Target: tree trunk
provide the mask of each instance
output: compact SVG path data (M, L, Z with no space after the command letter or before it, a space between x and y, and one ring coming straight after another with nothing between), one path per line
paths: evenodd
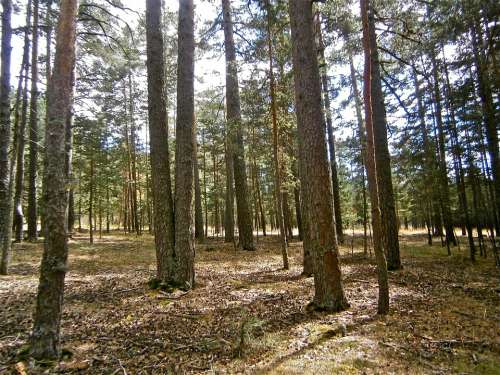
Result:
M95 163L93 150L91 150L90 160L89 193L88 217L89 227L89 240L90 244L94 244L94 219L93 221L94 213L93 207L94 203L94 188L95 190L94 175Z
M137 168L137 160L136 137L136 130L134 114L134 106L133 102L134 100L133 89L134 85L132 81L131 67L129 65L128 72L129 106L128 110L130 125L130 145L131 167L131 173L132 181L131 185L133 221L133 225L138 237L142 234L139 221L138 190L138 186L139 182Z
M243 135L238 82L237 66L233 33L233 25L231 11L230 0L222 0L226 64L226 97L228 136L230 147L232 150L236 201L237 205L239 244L244 250L255 250L253 239L252 217L248 201L248 191L244 150Z
M161 23L161 0L146 0L146 28L147 50L149 132L150 138L150 155L153 200L155 243L157 263L157 278L163 282L168 282L169 274L169 263L170 255L174 250L174 217L171 185L168 143L168 133L164 76L165 68L163 54L163 39Z
M56 42L56 51L53 74L50 81L48 91L48 122L45 134L46 146L44 177L45 181L45 189L44 194L46 222L45 245L41 265L40 278L31 343L31 355L36 358L58 358L60 351L60 323L62 311L64 288L64 281L67 268L68 245L67 240L67 222L66 218L67 198L66 177L64 172L65 162L65 134L66 118L73 104L71 100L72 78L75 62L76 18L78 7L78 0L68 0L61 3Z
M200 178L198 156L198 148L196 136L194 131L193 141L193 145L194 149L193 154L194 172L195 208L195 238L202 242L203 242L204 238L203 215L202 200L200 181Z
M21 102L22 102L21 114L16 126L17 130L16 159L16 169L14 186L14 215L13 220L15 241L19 242L23 240L23 207L22 196L24 188L24 165L25 143L25 131L27 120L28 96L27 84L28 70L28 65L26 65L26 69L23 71L21 79L23 80L22 98Z
M30 110L29 145L29 151L28 204L27 221L28 227L27 234L28 240L36 240L38 235L37 226L37 211L36 184L38 157L38 110L37 106L38 94L38 41L39 11L39 0L33 0L33 20L32 43L31 70L31 87Z
M28 0L26 11L26 28L24 34L24 45L22 62L21 66L18 90L18 97L22 98L21 102L16 101L16 126L17 131L15 148L16 156L16 169L14 185L14 207L13 220L15 241L23 241L23 207L22 196L24 188L24 165L25 143L25 131L27 122L28 100L28 89L27 85L28 81L29 63L29 52L30 46L29 31L31 27L32 9L32 1ZM20 102L22 104L20 120L18 112Z
M184 289L193 288L195 280L194 261L195 252L193 226L194 222L193 211L194 165L195 152L194 119L194 13L192 0L179 0L178 48L177 93L176 151L175 158L175 251L172 255L171 261L174 267L172 277L173 282Z
M11 254L12 218L12 192L11 173L9 159L9 145L11 138L10 103L10 78L11 58L12 46L11 48L12 30L11 24L12 4L11 0L2 0L2 25L0 83L0 245L1 249L0 270L0 275L7 275L9 266Z
M483 121L486 134L487 147L491 165L491 169L495 194L493 204L497 208L493 211L496 212L495 217L496 235L499 236L500 230L500 160L499 151L498 128L498 122L495 118L495 106L493 102L493 95L488 80L488 75L480 54L478 45L482 43L482 36L479 28L474 25L472 28L472 44L478 84L478 91L481 102L483 117Z
M362 191L363 213L363 245L364 255L368 256L368 244L367 227L368 223L367 216L367 205L366 182L366 177L365 173L366 169L366 135L362 115L362 105L354 65L352 53L349 50L350 76L355 104L356 117L358 128L358 135L361 147L361 155L362 161L361 166L362 182L361 187Z
M441 94L439 86L439 73L434 49L430 52L432 64L433 83L435 104L435 113L438 135L440 180L441 184L441 197L443 220L445 229L446 241L447 246L453 243L455 247L457 244L453 229L449 196L449 187L446 162L445 140L444 127L442 116L442 111Z
M312 3L300 0L289 0L289 7L291 28L295 89L295 96L298 130L301 185L303 192L304 207L307 212L307 219L305 231L310 238L310 250L313 261L315 293L312 305L315 309L333 311L340 311L348 307L348 303L345 297L342 285L335 225L333 218L333 201L325 138L325 129L321 106L321 94L319 70L314 48L312 7Z
M270 88L271 106L271 114L273 134L273 155L275 178L275 193L277 212L277 217L279 229L279 237L283 261L283 269L289 269L287 238L283 212L283 197L281 183L281 169L279 157L279 140L276 105L275 82L273 67L273 57L271 27L271 7L270 0L266 0L267 22L267 40L268 48Z
M387 125L384 97L381 84L380 67L376 38L374 17L370 13L368 25L369 29L371 74L371 105L375 153L375 158L379 199L379 206L381 210L381 214L383 237L387 259L387 268L390 270L397 270L402 268L400 257L398 233L398 225L393 188L389 149L388 150Z
M472 224L470 218L465 182L465 175L462 160L462 151L459 142L454 105L452 101L451 85L450 85L448 68L445 59L443 62L446 81L447 95L447 104L449 113L452 141L457 167L456 169L458 193L461 204L463 210L462 214L468 238L471 261L475 262L475 255L476 251L474 241Z
M226 148L225 153L226 175L226 188L225 199L224 222L224 234L226 243L234 243L234 189L234 178L233 157L233 153L232 148L230 144L231 142L229 138L229 127L226 130ZM215 160L214 162L214 177L215 175ZM215 183L215 177L214 179L214 185Z
M364 85L365 118L367 141L366 167L368 178L368 187L371 199L373 236L373 242L377 266L377 272L379 289L378 306L378 314L386 314L389 309L389 292L387 266L382 243L383 231L381 219L381 212L379 206L379 198L377 176L377 167L375 155L376 151L375 149L374 130L372 104L372 74L373 60L372 56L374 44L371 40L373 35L370 31L370 20L373 16L370 5L369 0L360 0L362 22L363 26L363 43L365 58Z
M328 149L329 147L329 158L331 173L333 194L333 198L335 222L337 234L337 238L340 243L344 243L344 238L340 197L340 192L335 147L335 140L333 132L333 126L331 110L331 106L329 92L329 85L327 73L327 66L324 51L325 48L322 36L321 25L321 21L319 17L315 17L316 34L317 38L316 43L318 50L319 60L321 69L320 70L323 98L323 105L326 122Z

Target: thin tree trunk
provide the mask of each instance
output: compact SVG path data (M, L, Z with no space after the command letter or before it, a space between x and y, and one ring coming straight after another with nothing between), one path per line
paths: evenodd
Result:
M255 250L253 238L252 218L248 200L248 191L244 150L242 124L238 80L236 56L233 34L233 24L232 20L230 0L222 0L224 33L225 37L226 75L226 94L227 120L229 145L232 150L236 201L237 205L239 244L244 250Z
M444 127L442 116L442 111L441 94L439 86L439 73L434 49L430 52L432 64L433 81L435 105L435 113L438 135L440 179L441 185L441 197L444 227L445 227L446 243L447 245L452 244L456 246L457 242L454 234L449 197L449 187L446 162L445 140Z
M305 231L310 238L310 250L313 261L315 293L312 305L315 309L333 311L340 311L348 307L348 303L345 297L342 285L333 208L333 201L331 183L325 139L325 130L321 107L321 91L318 65L314 49L312 3L300 0L289 0L289 7L291 30L295 88L296 109L298 130L301 185L303 192L304 207L307 212L307 219Z
M196 133L193 140L194 154L193 158L194 168L195 204L195 237L201 242L203 242L204 238L203 213L202 200L200 181L199 164L198 157L198 147Z
M494 205L496 233L499 237L500 229L500 160L499 151L498 128L498 122L495 118L495 106L493 103L493 96L491 90L491 86L489 85L487 72L481 57L479 46L482 42L482 36L479 28L475 24L472 28L472 44L478 84L478 91L481 102L484 126L486 133L487 147L491 165L491 169L494 189L493 205Z
M18 90L21 101L16 101L16 126L17 131L15 148L16 158L16 169L14 185L14 207L13 220L15 241L23 241L23 213L22 196L24 188L24 165L25 143L25 131L27 122L28 102L28 89L29 55L30 45L29 32L31 28L32 8L32 1L28 0L26 11L26 20L24 36L24 44L23 55L20 73ZM20 120L18 116L19 103L21 104Z
M337 238L340 243L344 243L344 238L340 197L340 190L338 176L338 171L336 159L335 142L333 131L333 127L329 89L329 85L327 73L327 65L324 53L325 48L322 36L321 25L321 21L318 14L315 18L316 35L317 37L316 43L318 50L321 69L320 70L323 98L323 104L325 116L327 133L327 139L329 151L329 156L333 194L333 198L335 222L337 234Z
M233 243L235 239L234 236L234 225L235 227L234 218L234 170L233 165L234 161L232 148L230 144L231 142L229 138L229 129L226 129L226 147L225 153L226 175L226 190L225 199L224 222L224 236L226 243ZM215 158L214 160L214 177L215 175ZM215 177L214 182L215 184ZM214 153L215 156L215 150Z
M281 183L281 170L279 154L279 132L277 120L275 85L275 80L273 68L273 57L271 27L271 7L270 0L266 0L267 22L267 39L268 49L270 86L271 108L271 114L273 134L273 155L275 178L275 193L277 212L277 217L279 229L279 237L283 261L283 269L289 269L287 238L283 212L283 199Z
M94 244L94 233L93 216L94 212L93 208L94 200L94 191L95 187L94 180L94 172L95 166L93 150L91 150L90 160L89 191L89 202L88 211L89 233L89 240L90 244Z
M27 220L28 227L27 234L28 240L36 240L38 235L37 226L37 211L36 184L38 157L38 108L37 104L38 98L38 88L37 84L38 78L38 37L39 15L39 0L33 0L33 20L32 43L31 70L31 87L30 110L29 143L28 201Z
M387 268L390 270L397 270L402 268L400 257L398 231L398 221L396 212L395 199L393 190L391 166L387 135L387 124L384 97L381 84L380 67L376 38L374 17L370 14L368 26L370 41L371 84L371 105L373 130L375 151L375 158L379 199L379 207L381 211L383 238L387 259Z
M31 355L36 358L58 358L60 351L60 326L64 289L64 281L67 268L68 245L67 240L67 222L65 213L67 206L67 180L64 172L65 162L65 136L66 118L72 106L71 97L75 59L76 21L78 6L78 0L69 0L61 2L56 41L56 51L53 74L49 83L48 92L48 122L45 134L46 146L44 177L45 181L44 199L45 203L46 227L46 238L41 267L33 330L31 338Z
M366 178L365 174L366 166L366 137L362 114L362 105L354 65L352 53L353 52L349 51L350 75L353 92L358 130L358 135L361 147L361 155L362 161L361 165L362 183L363 218L363 243L364 255L368 256L367 218L367 209Z
M378 306L378 314L386 314L389 310L389 291L387 267L382 241L383 231L381 220L381 212L379 206L379 199L376 164L373 116L372 109L372 66L372 56L374 44L371 40L373 35L370 32L370 18L372 17L370 4L369 0L360 0L362 22L363 26L363 44L365 56L364 87L365 115L365 119L367 138L367 147L366 162L368 178L368 187L371 199L373 236L373 240L375 255L377 263L377 272L379 289Z
M11 48L12 30L11 24L12 4L11 0L2 0L2 5L3 9L2 16L1 62L0 73L0 245L1 249L0 270L0 275L6 275L10 264L11 252L12 222L13 216L12 207L12 183L11 166L9 162L9 145L11 138L10 103L10 78L11 58L12 46Z

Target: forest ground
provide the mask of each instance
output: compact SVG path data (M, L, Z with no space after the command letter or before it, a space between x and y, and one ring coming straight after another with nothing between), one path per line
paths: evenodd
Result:
M500 374L500 277L492 259L481 259L473 266L466 258L464 245L449 258L439 244L429 247L423 234L407 232L400 237L404 270L390 273L391 297L391 313L383 318L376 315L377 286L374 259L363 259L361 252L361 238L355 237L353 255L349 236L341 249L344 286L351 308L338 314L310 312L305 309L313 294L313 279L301 277L302 245L298 242L290 243L291 270L282 270L279 244L276 237L259 238L257 252L235 251L232 245L212 238L197 246L197 285L193 291L169 293L149 290L147 282L155 275L155 258L153 240L149 234L138 237L116 233L104 236L91 247L85 234L76 235L71 242L62 330L62 337L66 358L58 363L34 363L26 358L26 344L32 323L32 313L36 294L42 243L15 244L11 275L0 277L0 374L60 373L116 374L217 373L299 374Z

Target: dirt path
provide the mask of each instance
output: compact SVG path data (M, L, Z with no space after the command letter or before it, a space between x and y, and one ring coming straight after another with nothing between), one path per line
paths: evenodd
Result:
M391 313L385 317L376 316L376 282L373 262L343 248L342 268L346 293L351 306L347 311L332 315L307 312L306 306L312 296L313 280L301 277L301 243L291 243L291 270L282 271L280 252L276 238L260 240L257 253L237 251L221 242L211 240L197 248L197 287L190 292L169 294L150 291L146 282L154 275L155 265L152 237L146 236L139 239L116 234L102 239L90 247L83 237L77 237L70 245L70 271L68 275L62 333L64 346L73 356L47 369L47 373L66 372L98 374L227 373L318 374L500 374L500 276L491 259L482 259L474 266L465 261L460 253L448 258L440 247L428 248L420 236L406 236L402 242L404 270L391 275ZM27 373L41 373L45 370L39 364L31 364L23 355L32 321L31 317L36 291L41 244L15 244L12 275L0 278L0 373Z

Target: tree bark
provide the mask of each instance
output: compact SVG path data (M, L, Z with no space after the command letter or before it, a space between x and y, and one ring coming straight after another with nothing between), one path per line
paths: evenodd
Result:
M163 282L169 282L169 263L170 255L174 250L174 219L170 172L170 166L168 144L168 133L164 77L165 67L163 53L163 38L161 26L161 0L146 0L146 28L147 50L149 132L150 138L150 155L153 200L155 243L157 263L157 278Z
M12 217L12 193L11 172L9 160L9 146L11 138L10 103L10 78L11 58L12 46L11 48L12 30L11 24L12 4L12 0L2 0L2 5L3 9L2 16L1 58L0 77L0 245L1 249L0 270L0 275L7 275L9 266L11 254Z
M38 84L38 38L39 16L39 0L33 0L33 20L32 43L31 70L31 92L30 105L29 148L28 187L27 232L27 238L31 241L37 239L38 232L37 229L37 208L36 187L38 156Z
M320 66L320 71L322 87L324 112L326 121L327 137L332 184L335 222L337 234L337 238L340 243L344 243L344 237L342 219L342 215L340 199L340 191L336 158L335 144L335 140L333 132L333 126L331 110L331 106L329 92L329 85L327 73L327 66L324 51L325 48L322 36L321 25L321 21L318 13L318 17L315 18L316 34L317 38L316 43L318 51Z
M321 106L321 91L318 64L314 48L312 6L311 2L300 0L290 0L289 3L295 88L295 99L298 129L299 151L301 186L303 190L304 207L307 212L306 232L310 239L310 250L313 261L315 293L312 305L315 309L331 311L338 311L346 309L348 305L342 285L335 225L334 220L332 189L329 172L325 136L325 129Z
M400 257L398 230L398 221L396 211L392 180L391 166L387 135L387 124L384 97L381 84L380 67L375 29L375 24L372 9L369 9L369 31L371 74L371 105L374 136L375 156L377 178L379 199L379 205L381 210L381 214L383 237L387 259L387 268L390 270L397 270L402 268Z
M194 9L192 0L179 0L178 47L177 82L177 109L175 171L175 250L171 260L175 265L172 281L184 289L189 289L194 287L195 278L194 261L195 252L193 226L194 222L193 211L194 165L195 150L194 143L194 59Z
M226 94L227 122L229 134L230 146L232 150L236 202L237 206L239 245L245 250L254 250L252 218L248 200L248 191L244 150L243 137L237 67L235 48L234 42L230 0L222 0L226 65Z
M66 213L67 205L67 180L64 172L65 162L65 133L66 119L71 107L72 76L75 64L76 19L78 7L78 0L68 0L61 3L56 42L56 51L53 74L49 84L48 93L48 122L45 134L46 143L44 176L45 182L45 189L44 193L46 222L45 245L41 265L40 280L34 318L34 325L31 341L31 355L36 358L58 358L60 351L60 324L62 313L65 274L67 269L67 258L68 254Z
M373 91L371 87L372 83L372 52L373 43L369 40L371 39L370 26L371 9L369 0L360 0L361 13L363 28L363 43L365 58L364 85L365 118L367 141L366 167L368 178L368 188L370 193L372 214L373 240L374 250L377 263L377 271L379 291L378 304L378 314L386 314L389 309L389 292L387 266L382 242L383 232L379 202L378 184L377 177L377 167L375 155L376 152L375 147L372 105L372 95Z

